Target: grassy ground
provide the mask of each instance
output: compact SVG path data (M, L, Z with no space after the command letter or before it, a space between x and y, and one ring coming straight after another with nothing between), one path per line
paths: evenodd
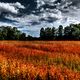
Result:
M0 80L80 80L80 41L24 41L0 41Z

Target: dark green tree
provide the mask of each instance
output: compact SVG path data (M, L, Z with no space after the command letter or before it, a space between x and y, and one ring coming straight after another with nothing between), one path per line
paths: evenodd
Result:
M40 33L40 38L43 39L45 38L45 32L44 28L41 28Z
M3 26L2 27L0 32L1 36L1 40L6 40L7 38L7 33L8 33L6 28Z
M15 27L7 26L8 27L1 26L0 29L0 40L21 40L19 39L23 40L22 39L24 40L26 37L25 33L23 33L20 31Z
M59 36L57 36L59 40L62 40L63 36L63 26L61 24L58 28L58 33L57 31L58 35Z
M14 36L15 32L13 29L14 28L9 27L6 27L7 33L7 40L15 40L15 34Z
M15 27L13 27L14 35L16 40L19 40L20 39L21 31L20 31Z
M64 31L64 35L65 39L76 40L80 39L80 26L79 28L80 24L78 27L78 24L72 24L69 26L65 27Z
M21 34L19 39L22 40L26 40L26 35L27 34L23 33Z
M52 29L52 39L55 39L55 32L56 30L54 26Z
M72 33L73 39L78 40L80 39L80 32L79 28L73 27L73 32Z
M64 38L66 39L70 39L72 35L71 28L72 27L68 26L64 28Z
M52 29L48 27L46 28L45 29L45 39L48 40L52 38Z

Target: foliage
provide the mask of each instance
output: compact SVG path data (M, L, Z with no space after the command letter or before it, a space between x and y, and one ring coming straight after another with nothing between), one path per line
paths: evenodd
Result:
M45 28L41 28L40 31L40 37L39 38L37 37L33 37L30 35L29 34L26 38L26 33L23 33L16 28L17 27L5 26L7 27L1 26L0 29L0 40L80 40L80 24L70 24L69 26L63 27L61 24L58 28L54 27L50 28L50 27Z
M25 33L21 33L16 27L11 28L13 27L7 26L8 27L1 26L0 29L0 40L25 40L26 38L26 34Z
M52 29L48 27L44 29L45 28L41 28L40 33L40 38L44 40L80 40L80 24L71 24L70 26L66 26L63 30L63 26L61 24L56 30L54 26Z

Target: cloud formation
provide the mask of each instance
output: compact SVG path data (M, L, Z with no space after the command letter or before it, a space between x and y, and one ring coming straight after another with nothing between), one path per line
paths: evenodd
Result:
M20 8L24 9L25 7L18 2L14 3L8 3L0 2L0 13L5 12L16 14L17 14Z
M30 0L27 0L28 4L26 3L25 2L25 0L24 0L23 5L24 3L26 4L26 10L23 16L17 17L11 16L13 15L5 16L5 17L13 22L12 23L12 25L17 26L18 26L19 29L33 36L39 36L39 31L41 27L54 27L52 26L59 27L57 26L61 25L65 26L68 25L72 23L79 23L80 21L80 0L32 0L30 3ZM18 13L20 8L24 9L25 7L18 2L15 3L1 3L0 2L1 6L0 4L0 9L1 13L7 11L5 12L17 14ZM36 8L35 8L32 6L30 6L34 4L34 6L36 2ZM31 12L29 13L28 14L28 9ZM5 7L5 4L7 6L8 6L10 7ZM1 5L3 5L4 4L4 5L2 8ZM14 22L12 21L16 21L17 22ZM10 24L11 26L11 23Z

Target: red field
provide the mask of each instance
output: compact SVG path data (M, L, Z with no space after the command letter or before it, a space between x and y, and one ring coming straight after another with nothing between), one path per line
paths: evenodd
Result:
M78 41L33 41L29 42L29 41L24 42L18 41L0 41L0 80L80 80L80 42Z

